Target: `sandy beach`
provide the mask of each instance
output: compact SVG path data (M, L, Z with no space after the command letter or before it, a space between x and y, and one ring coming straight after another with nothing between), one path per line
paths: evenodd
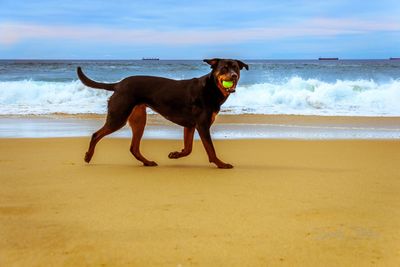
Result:
M150 159L157 161L160 166L153 168L142 167L129 153L129 139L107 138L100 142L91 164L85 164L82 159L90 138L63 138L17 139L0 139L0 266L324 266L398 266L400 261L400 176L399 172L400 144L397 140L216 140L215 145L220 158L236 166L231 170L221 170L208 163L203 147L196 141L193 153L188 158L173 160L167 158L168 153L181 148L182 142L177 140L143 140L142 152Z

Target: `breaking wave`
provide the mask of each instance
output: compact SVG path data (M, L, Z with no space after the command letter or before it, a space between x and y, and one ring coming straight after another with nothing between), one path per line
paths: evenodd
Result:
M222 113L233 114L288 114L311 115L336 115L359 116L400 116L400 79L390 80L383 83L372 80L339 80L330 83L314 79L305 79L298 77L293 77L280 82L250 84L237 87L236 93L231 95L222 108ZM0 81L0 114L4 115L15 114L19 115L32 114L42 114L63 113L70 114L91 113L102 114L106 112L107 100L112 93L104 90L98 90L85 87L80 81L60 82L51 82L27 80L21 81Z

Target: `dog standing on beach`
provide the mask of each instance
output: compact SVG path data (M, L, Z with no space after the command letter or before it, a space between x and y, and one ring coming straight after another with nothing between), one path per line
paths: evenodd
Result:
M192 150L194 131L197 130L211 163L215 163L218 168L232 168L233 166L218 159L211 139L210 128L223 103L227 100L230 94L234 92L240 77L240 70L244 68L248 71L248 65L239 60L213 58L203 60L211 66L212 71L208 74L201 77L185 80L174 80L160 77L144 76L134 76L128 77L116 83L99 83L88 78L82 71L80 67L77 68L77 74L82 83L89 87L114 91L108 102L108 113L104 126L92 135L89 148L85 156L85 161L89 163L94 153L96 144L105 136L119 130L129 121L133 135L130 150L134 157L146 166L157 166L156 162L147 160L140 152L139 148L146 122L146 107L149 107L167 119L179 125L184 127L184 148L179 152L171 152L167 157L175 159L189 155Z

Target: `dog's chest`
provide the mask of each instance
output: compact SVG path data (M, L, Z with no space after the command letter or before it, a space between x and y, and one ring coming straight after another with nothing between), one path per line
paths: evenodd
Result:
M191 108L191 111L194 116L196 116L200 114L204 109L203 100L202 102L200 98L193 98L190 104Z

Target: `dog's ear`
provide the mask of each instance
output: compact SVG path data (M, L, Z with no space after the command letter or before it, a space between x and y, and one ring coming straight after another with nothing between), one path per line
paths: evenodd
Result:
M236 60L239 65L240 69L243 69L243 67L247 70L249 70L249 66L243 62L239 60Z
M211 66L212 69L213 67L213 69L217 66L220 59L218 58L214 58L212 59L204 59L203 62L205 62Z

